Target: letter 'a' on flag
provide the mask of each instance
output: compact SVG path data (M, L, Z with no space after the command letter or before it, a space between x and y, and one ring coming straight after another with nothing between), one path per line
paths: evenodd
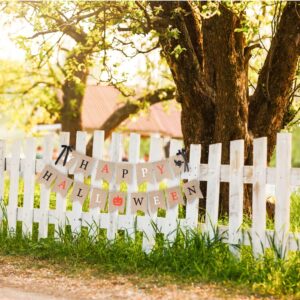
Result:
M115 168L115 163L109 162L103 160L99 160L98 163L96 174L96 180L100 180L101 179L110 182L112 179L114 174Z
M130 197L131 205L131 211L132 213L136 213L138 211L146 212L147 210L147 193L143 192L139 192L135 193L131 193Z
M89 185L79 182L77 182L75 181L74 183L72 192L70 198L72 202L78 201L79 202L80 202L82 206L89 192L90 187L89 186Z
M183 199L181 191L179 186L176 186L176 187L165 189L166 197L169 207L171 208L178 204L185 204Z
M51 167L50 165L46 165L42 171L41 171L37 177L37 182L44 185L46 187L50 187L52 183L55 179L57 177L58 173L55 169L56 168Z
M127 163L118 163L116 166L116 183L119 184L123 182L130 184L132 183L133 177L133 164Z
M91 157L85 155L81 155L77 157L77 161L74 173L81 173L85 176L83 177L88 177L91 173L93 168L97 161L97 160Z
M148 192L148 200L150 212L152 214L156 213L158 208L165 209L166 209L166 204L165 199L164 192L160 190L156 191Z
M183 190L186 197L187 201L192 201L199 198L203 199L203 195L200 189L200 182L197 180L191 180L193 181L185 182L183 185Z
M68 190L72 184L73 182L73 180L62 174L58 175L55 181L55 183L52 189L52 191L57 193L64 197L67 195Z
M169 165L168 160L160 160L162 161L153 162L152 165L152 169L154 173L155 177L158 182L162 181L164 179L172 179L172 175L170 170L170 166Z
M113 192L109 193L109 212L119 211L119 212L123 213L125 208L125 204L126 194L123 192Z
M136 163L136 168L137 184L139 185L145 182L153 183L154 179L152 169L152 165L149 163L138 163L137 165Z
M108 191L103 189L97 188L92 188L91 193L90 202L90 206L89 204L90 209L94 209L97 208L104 211L107 200Z

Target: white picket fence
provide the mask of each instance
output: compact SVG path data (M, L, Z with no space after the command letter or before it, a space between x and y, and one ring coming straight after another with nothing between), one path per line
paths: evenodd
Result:
M42 159L36 159L36 142L34 138L27 138L24 143L24 157L21 158L22 141L15 141L12 146L11 155L6 157L5 150L5 141L0 141L0 198L4 196L5 178L9 179L8 204L6 208L8 225L9 229L16 230L16 221L22 221L22 230L24 234L31 234L33 222L38 223L39 238L48 237L48 224L54 224L56 229L60 226L63 230L65 225L70 224L73 232L79 232L82 226L96 224L89 233L94 235L97 228L107 229L107 240L114 240L118 230L126 230L130 236L134 237L136 230L143 233L143 251L150 252L154 245L157 229L167 237L170 242L175 239L178 225L183 231L200 228L212 237L217 227L224 233L224 241L232 245L238 244L253 245L254 254L261 254L265 248L271 247L271 239L275 236L275 244L283 249L299 250L298 242L300 234L290 232L290 186L300 186L300 168L291 168L291 135L287 133L281 133L277 135L276 162L276 168L267 167L267 138L259 138L254 140L253 166L244 166L244 140L238 140L230 142L230 165L221 165L222 144L210 144L208 164L200 164L201 158L201 145L190 145L190 170L179 178L166 181L167 185L171 186L178 185L181 179L195 179L207 182L206 209L205 223L200 223L198 219L198 211L199 201L195 200L186 204L186 218L178 218L178 206L166 209L166 217L160 217L155 214L136 215L131 213L129 200L126 204L126 214L120 214L116 211L111 213L107 212L101 212L96 208L83 213L81 203L75 201L72 205L72 210L67 210L67 199L56 194L56 209L50 209L49 205L51 189L41 186L40 195L40 208L34 208L35 175L42 170L45 164L53 164L52 155L54 140L53 136L45 136L44 141ZM253 184L253 201L252 224L251 230L241 230L243 219L243 184ZM229 221L228 226L218 226L218 217L220 182L229 182ZM275 185L275 195L276 199L275 212L275 232L266 229L266 188L268 184ZM163 149L163 139L154 135L150 141L149 161L157 161L164 158ZM114 162L120 162L122 157L122 134L113 133L110 148L110 160ZM140 136L133 132L130 136L129 153L129 162L136 163L140 161ZM103 160L104 152L104 131L94 131L93 157ZM77 132L76 143L76 150L84 154L86 150L87 134L83 132ZM177 140L171 140L170 149L170 156L175 155L178 150L182 148L182 143ZM18 208L18 195L20 180L23 176L24 183L23 198L23 206ZM61 132L59 144L69 144L69 133ZM91 176L91 184L95 187L101 187L102 182L95 179L95 169ZM138 187L136 181L128 186L128 193L137 191ZM149 191L159 189L159 182L146 185ZM110 190L115 190L120 187L113 180L110 184ZM84 179L82 174L76 174L74 179L82 182ZM55 165L61 172L66 173L66 167Z

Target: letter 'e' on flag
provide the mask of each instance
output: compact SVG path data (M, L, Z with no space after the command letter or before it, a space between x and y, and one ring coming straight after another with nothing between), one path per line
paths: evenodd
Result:
M112 180L115 168L115 163L109 162L103 160L99 160L98 163L96 175L96 180L100 180L101 179L106 181L109 182Z
M72 184L73 182L73 180L64 175L60 174L61 175L57 176L55 183L52 190L57 193L64 197L67 195L68 190Z
M109 212L118 211L122 213L124 212L125 206L125 193L123 192L112 192L110 193L109 194Z
M180 188L181 187L177 187L179 186L171 188L166 189L166 198L170 208L171 208L178 204L184 204L184 203L182 195Z
M135 193L131 193L130 197L131 201L131 211L132 213L136 213L138 211L146 212L147 210L147 193L143 192L139 192Z
M89 185L79 182L75 182L73 186L73 188L70 199L71 199L72 203L73 202L77 201L80 202L82 206L89 192Z
M50 165L46 165L39 175L37 177L37 182L44 185L46 187L50 187L52 182L54 181L58 174L56 170L52 167Z
M98 188L92 188L90 202L90 209L101 208L99 209L104 210L105 208L108 193L107 190L102 189Z
M200 189L200 182L197 180L193 180L183 184L183 190L186 197L187 201L192 201L199 198L203 199L203 195Z
M148 199L150 212L153 214L156 213L158 208L165 209L166 209L166 204L165 199L164 192L160 190L156 191L148 192Z

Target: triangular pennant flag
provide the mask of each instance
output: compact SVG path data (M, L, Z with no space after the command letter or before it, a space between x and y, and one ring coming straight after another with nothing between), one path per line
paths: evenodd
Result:
M177 187L174 187L166 189L166 198L170 208L171 208L178 204L184 204L184 202L180 188L181 187L175 186Z
M115 167L115 163L111 162L108 162L103 160L99 160L98 163L96 175L96 179L98 180L101 179L105 180L109 182L112 180L114 173Z
M125 183L131 184L132 183L133 175L133 164L127 163L118 163L116 166L116 183L118 184L122 182L127 182Z
M93 168L95 165L97 160L91 157L84 155L80 155L77 157L77 161L74 173L81 173L85 176L83 177L88 177L91 173Z
M137 165L136 163L136 168L137 184L139 185L145 182L148 182L153 183L154 178L153 175L152 168L152 164L150 163L138 163Z
M107 199L108 191L103 189L97 188L92 188L91 195L90 206L89 204L90 209L99 208L104 211L106 203Z
M117 210L122 213L123 213L125 208L126 194L123 192L113 192L109 193L109 212L112 212Z
M166 205L164 193L164 192L159 190L157 191L153 191L148 193L148 197L149 207L151 214L156 213L158 208L166 209Z
M144 212L148 211L147 210L147 193L143 192L138 192L136 193L131 193L130 197L131 201L131 211L132 213L136 213L138 210Z
M58 174L58 172L52 166L48 165L47 164L39 174L37 177L37 182L44 185L44 186L49 187L50 187L52 182L54 181Z
M185 183L183 183L183 190L186 197L187 201L192 201L199 198L203 199L203 195L200 189L200 182L197 180L193 180Z
M73 182L73 180L69 178L65 175L61 174L59 174L56 179L52 191L58 193L63 197L65 197L67 194L68 190L72 184Z
M89 188L90 189L89 185L83 184L85 183L77 182L75 181L71 195L70 199L71 199L72 202L79 201L82 206L89 192Z
M167 179L172 179L172 176L169 165L167 160L160 160L162 161L153 162L152 165L152 169L154 173L156 180L159 182L166 178Z

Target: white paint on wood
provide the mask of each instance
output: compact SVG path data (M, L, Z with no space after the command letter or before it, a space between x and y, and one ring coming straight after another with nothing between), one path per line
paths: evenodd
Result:
M253 180L252 203L252 236L253 250L255 257L263 253L265 247L265 243L266 215L266 187L267 165L267 138L263 137L263 138L254 139L253 144Z
M282 257L284 257L286 253L288 244L288 235L290 223L290 180L291 158L291 133L278 133L277 136L276 159L276 191L275 214L275 239L277 248L281 253Z

